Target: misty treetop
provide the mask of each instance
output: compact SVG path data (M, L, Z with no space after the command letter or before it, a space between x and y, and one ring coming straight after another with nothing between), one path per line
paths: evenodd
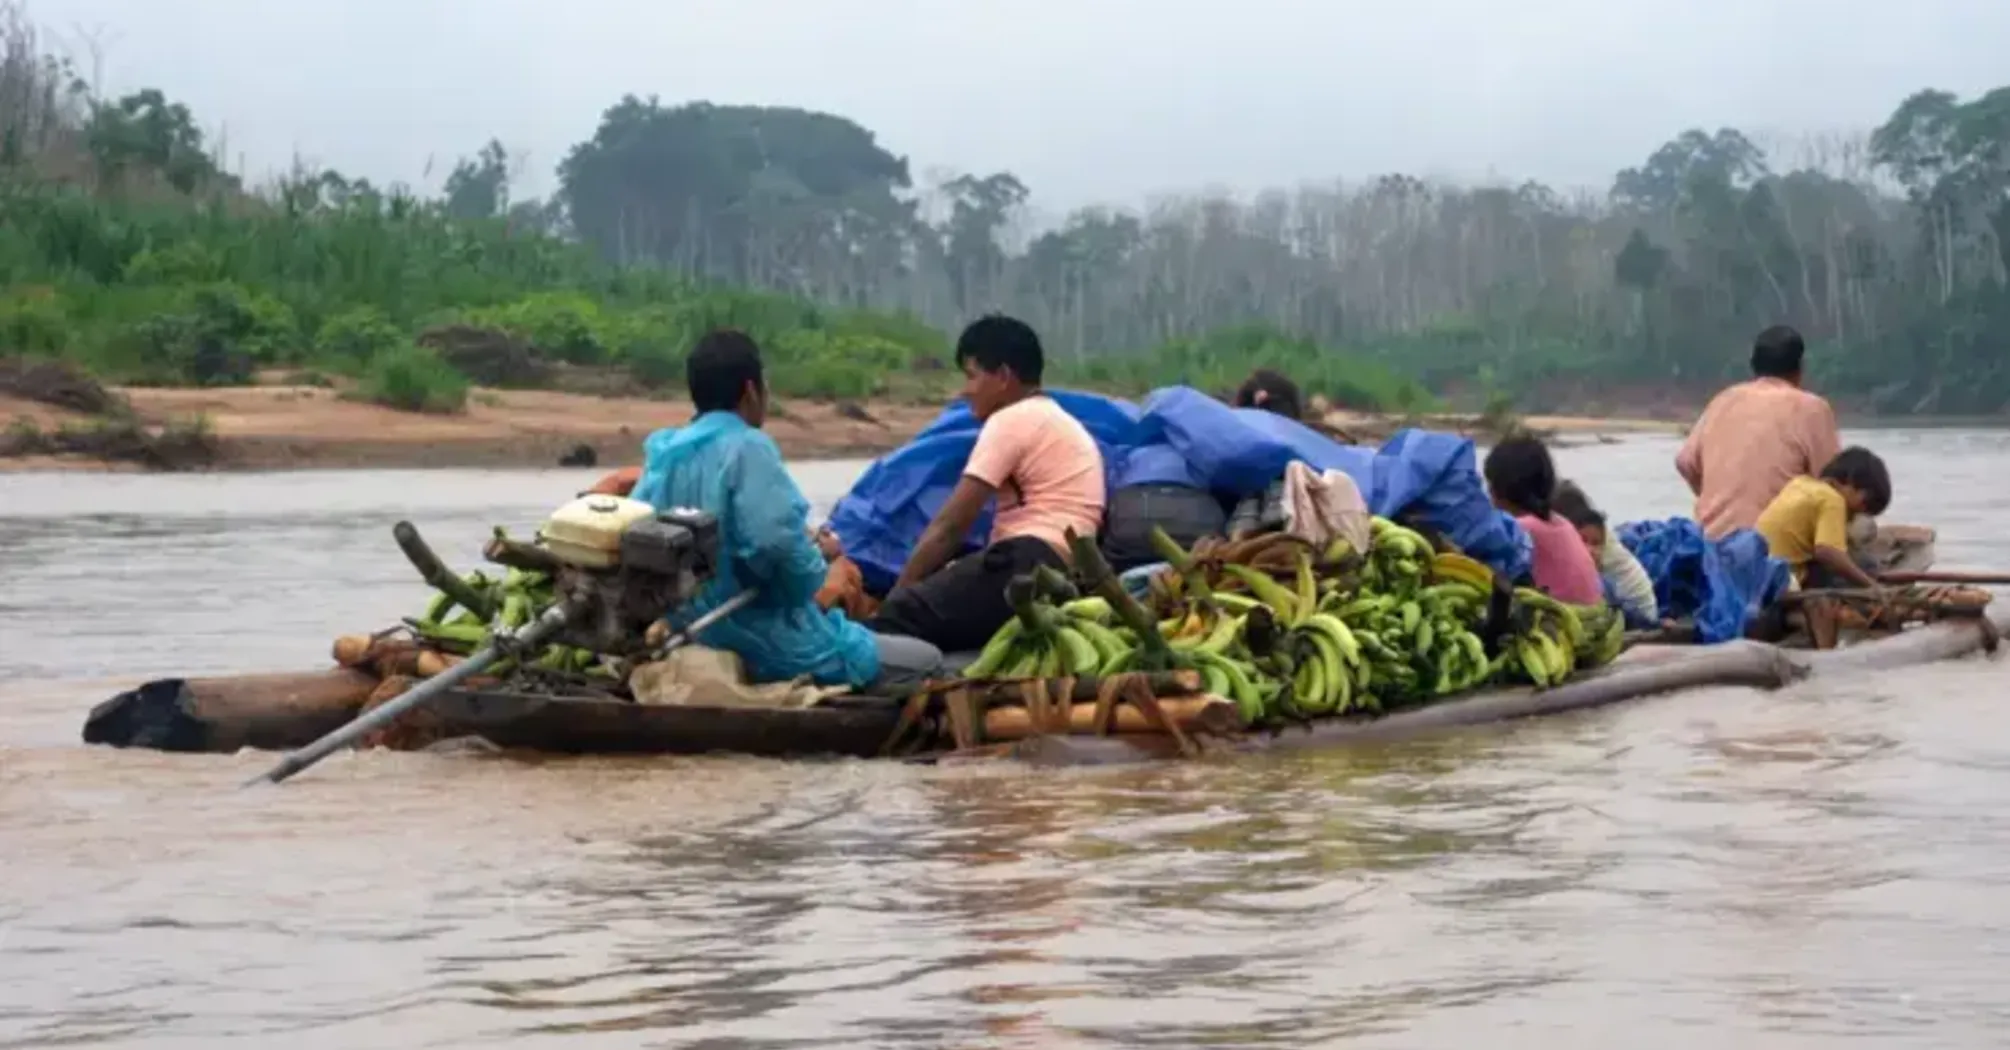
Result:
M1735 128L1684 131L1615 178L1602 198L1569 198L1545 185L1459 187L1392 173L1360 184L1166 202L1143 212L1085 208L1045 231L1027 228L1028 188L1009 172L948 177L912 192L908 163L845 118L794 110L622 99L562 163L553 214L571 218L570 234L609 260L855 305L908 310L944 326L993 307L1030 317L1067 356L1084 359L1233 325L1262 323L1379 358L1435 386L1455 383L1485 365L1494 381L1519 389L1574 382L1681 386L1693 393L1739 371L1751 334L1772 323L1795 323L1817 342L1817 377L1848 399L1888 411L1997 411L2010 397L2001 346L2010 336L2010 87L1967 101L1933 90L1908 97L1865 141L1811 141L1784 164Z
M1450 186L1395 173L1352 184L1079 211L1043 228L1031 222L1032 190L1010 172L915 178L912 162L852 119L804 109L621 98L561 161L550 200L513 198L514 158L496 141L454 166L438 199L305 168L252 192L223 170L193 115L156 89L109 100L92 97L16 18L0 47L0 340L132 378L226 381L255 366L310 363L422 387L455 370L543 383L553 369L621 368L641 382L673 382L691 336L715 323L755 330L798 392L856 396L947 374L945 331L990 308L1021 314L1043 331L1063 377L1131 389L1173 381L1220 389L1260 360L1348 402L1385 408L1422 405L1425 387L1460 396L1511 390L1533 405L1615 390L1614 401L1690 400L1740 372L1753 332L1790 322L1810 335L1815 380L1846 403L1889 412L1995 412L2010 402L2003 347L2010 342L2010 87L1967 100L1928 90L1906 99L1862 141L1815 141L1787 156L1732 128L1680 132L1597 194L1568 195L1545 185ZM495 335L472 357L469 331Z

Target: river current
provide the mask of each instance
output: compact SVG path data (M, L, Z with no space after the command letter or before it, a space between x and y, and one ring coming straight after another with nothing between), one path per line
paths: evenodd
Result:
M274 755L182 756L84 747L77 736L89 705L144 677L323 667L333 635L377 627L420 607L427 594L390 542L390 524L410 517L442 552L467 565L493 523L523 531L592 479L589 472L317 472L204 476L0 475L0 1048L789 1047L1694 1047L1994 1047L2010 1045L2010 669L1979 659L1766 693L1725 688L1391 746L1063 773L714 758L641 761L382 752L337 756L276 790L233 791ZM1937 525L1943 565L2010 567L2004 433L1899 430L1862 435L1891 461L1899 490L1889 519ZM1560 450L1559 464L1618 520L1686 512L1665 438ZM859 464L804 464L798 476L820 506L842 493Z

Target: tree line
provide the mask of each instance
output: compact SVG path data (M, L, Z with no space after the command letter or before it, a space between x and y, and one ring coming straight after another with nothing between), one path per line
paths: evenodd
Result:
M356 368L380 354L412 363L434 351L411 337L447 323L515 331L545 355L668 377L691 326L725 320L757 327L824 392L852 396L942 364L943 332L988 309L1006 309L1036 323L1073 379L1127 388L1177 381L1218 388L1256 359L1291 369L1312 387L1370 407L1421 407L1428 389L1460 397L1515 394L1527 405L1596 403L1598 392L1691 399L1743 368L1742 347L1766 324L1794 323L1815 342L1814 379L1851 406L1887 413L1994 413L2010 403L2010 281L2010 87L1969 99L1922 89L1865 136L1768 149L1735 128L1684 130L1598 193L1568 194L1541 184L1455 186L1394 173L1356 183L1080 210L1044 227L1031 221L1032 190L1009 171L920 179L868 129L842 116L805 110L623 97L562 160L548 200L515 198L510 152L494 140L456 165L433 198L305 167L253 189L219 165L193 114L157 89L102 100L38 46L19 13L0 33L0 221L27 234L0 245L0 331L59 328L97 364L128 370L198 355L270 364L300 350L323 354L330 327L371 333Z
M1568 382L1702 388L1742 369L1742 349L1761 327L1790 322L1819 344L1818 379L1866 408L1895 413L1996 411L2010 401L2010 288L2010 86L1967 100L1930 88L1907 97L1868 135L1768 150L1736 128L1682 130L1638 164L1616 172L1606 193L1568 195L1539 182L1460 187L1393 172L1357 183L1168 201L1144 210L1084 208L1044 231L1025 224L1030 189L1011 172L957 175L923 187L870 130L840 116L799 110L622 98L559 166L559 187L545 214L606 259L851 304L905 310L944 325L993 307L1029 316L1076 360L1230 325L1262 323L1371 356L1438 387L1487 369L1488 381L1530 391Z

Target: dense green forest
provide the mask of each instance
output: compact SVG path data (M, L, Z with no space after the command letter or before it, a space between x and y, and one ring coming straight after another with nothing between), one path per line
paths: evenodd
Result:
M1434 391L1474 400L1506 391L1531 408L1605 389L1690 399L1743 369L1743 347L1766 324L1792 322L1811 337L1816 381L1847 405L1890 413L1996 413L2010 403L2010 87L1970 100L1923 89L1866 136L1767 150L1736 129L1682 131L1599 194L1570 195L1540 184L1453 187L1394 173L1355 184L1079 211L1054 224L1031 221L1031 190L1009 172L961 175L918 186L907 161L850 119L812 111L621 98L562 162L549 200L513 196L511 156L495 141L458 163L434 198L304 167L258 187L221 168L195 114L157 89L103 99L44 48L16 9L0 34L0 351L63 357L120 381L229 383L271 366L355 375L370 396L411 407L453 408L466 382L539 384L576 372L615 372L647 386L674 387L683 347L705 326L739 324L765 341L784 394L851 397L941 385L946 332L988 308L1024 315L1045 333L1065 381L1132 390L1174 381L1221 389L1257 362L1286 368L1313 389L1361 407L1420 408Z

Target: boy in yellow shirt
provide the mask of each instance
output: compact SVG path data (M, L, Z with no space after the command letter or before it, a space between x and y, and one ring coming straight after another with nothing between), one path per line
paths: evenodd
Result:
M1880 515L1889 505L1892 484L1882 458L1859 446L1842 449L1822 470L1819 477L1800 476L1791 479L1759 517L1755 528L1767 542L1771 554L1789 564L1799 587L1852 586L1875 589L1879 582L1855 562L1849 554L1848 522L1853 514Z

